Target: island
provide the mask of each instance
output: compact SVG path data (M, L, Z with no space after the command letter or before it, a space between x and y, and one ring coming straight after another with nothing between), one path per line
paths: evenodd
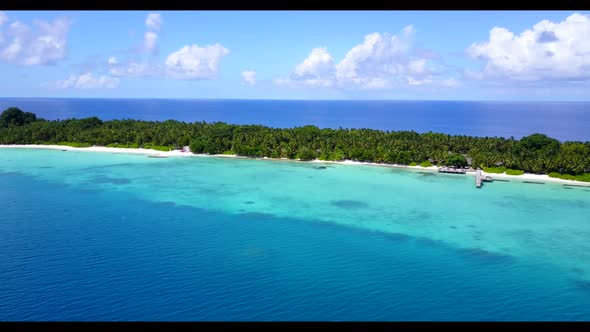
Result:
M439 166L458 168L479 168L488 173L514 177L529 174L565 180L590 182L590 142L563 142L540 133L535 133L520 139L500 137L478 137L428 132L420 133L413 131L385 131L363 128L352 129L346 128L319 128L311 125L292 128L275 128L259 125L241 125L218 122L209 123L196 121L192 123L170 120L159 122L128 119L103 121L97 117L78 119L50 120L39 118L34 114L11 106L0 115L0 143L3 147L52 146L67 146L75 148L105 147L144 150L171 151L174 155L201 154L309 161L344 162L428 168Z

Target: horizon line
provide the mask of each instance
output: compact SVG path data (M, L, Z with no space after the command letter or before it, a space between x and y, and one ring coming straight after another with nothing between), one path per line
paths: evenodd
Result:
M590 100L509 100L471 99L295 99L283 98L279 99L241 98L201 98L179 97L11 97L1 96L0 100L5 99L66 99L95 100L99 99L114 100L182 100L205 101L289 101L312 102L489 102L512 103L590 103Z

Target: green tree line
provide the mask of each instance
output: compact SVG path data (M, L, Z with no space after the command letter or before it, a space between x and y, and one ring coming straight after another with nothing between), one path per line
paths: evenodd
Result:
M293 128L273 128L260 125L236 125L219 122L210 123L202 122L189 123L171 120L160 122L132 120L131 119L103 121L96 117L48 121L13 107L0 114L0 144L54 144L69 142L85 145L156 148L163 150L181 148L190 144L191 152L212 154L233 153L243 156L310 160L315 158L336 161L346 159L367 162L405 164L429 162L438 165L485 167L503 166L509 169L520 170L536 174L556 172L562 174L580 175L590 172L590 142L561 142L542 134L534 134L520 139L497 137L475 137L460 135L450 135L430 132L421 134L413 131L384 131L369 129L322 129L311 125Z

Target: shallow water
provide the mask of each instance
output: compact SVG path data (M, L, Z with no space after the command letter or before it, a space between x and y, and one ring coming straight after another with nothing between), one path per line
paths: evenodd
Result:
M0 150L0 243L0 320L588 320L590 313L590 193L583 188L552 184L538 185L513 182L486 183L482 189L475 188L473 177L383 167L329 164L325 169L311 163L202 157L160 159L137 155L45 150L7 149Z

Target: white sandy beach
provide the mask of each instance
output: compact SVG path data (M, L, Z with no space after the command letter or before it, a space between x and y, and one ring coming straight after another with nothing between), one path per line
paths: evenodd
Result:
M482 175L489 176L493 179L503 180L520 181L543 182L549 182L565 184L574 185L586 186L590 187L590 183L586 182L553 178L545 174L542 175L538 174L534 174L526 173L522 175L512 176L514 175L508 175L504 173L500 174L494 173L487 173L482 170ZM475 176L475 173L466 173L474 176Z
M178 150L170 151L161 151L150 149L136 148L124 148L104 147L96 146L81 148L57 145L0 145L0 148L12 148L35 149L49 149L56 150L77 151L100 152L114 153L135 154L163 157L191 157L193 154Z
M47 149L71 151L105 152L110 153L137 154L155 157L212 157L235 158L290 161L298 161L284 158L252 158L236 155L218 154L214 155L200 154L194 154L190 152L184 152L180 150L166 151L161 151L150 149L136 148L120 148L96 146L81 148L57 145L34 145L0 145L0 149L5 148L40 149ZM505 174L489 173L482 171L483 176L489 176L493 179L515 181L548 182L573 185L586 186L590 187L590 183L578 181L552 178L547 175L543 175L526 173L522 175L514 176ZM354 165L364 165L386 167L402 168L431 171L438 171L438 166L426 167L379 163L361 162L349 160L339 161L325 161L316 159L308 162L331 164ZM467 172L466 175L475 176L475 172Z
M488 173L482 170L482 175L489 176L493 179L515 181L547 182L575 185L586 186L590 187L590 183L586 182L553 178L545 174L541 175L537 174L525 173L522 175L508 175L504 173L499 174L497 173ZM326 163L330 163L354 165L366 165L390 167L413 169L432 171L438 171L438 167L436 166L427 167L389 164L362 162L348 160L342 161L328 161L314 160L311 162ZM475 176L476 172L467 172L466 175Z

